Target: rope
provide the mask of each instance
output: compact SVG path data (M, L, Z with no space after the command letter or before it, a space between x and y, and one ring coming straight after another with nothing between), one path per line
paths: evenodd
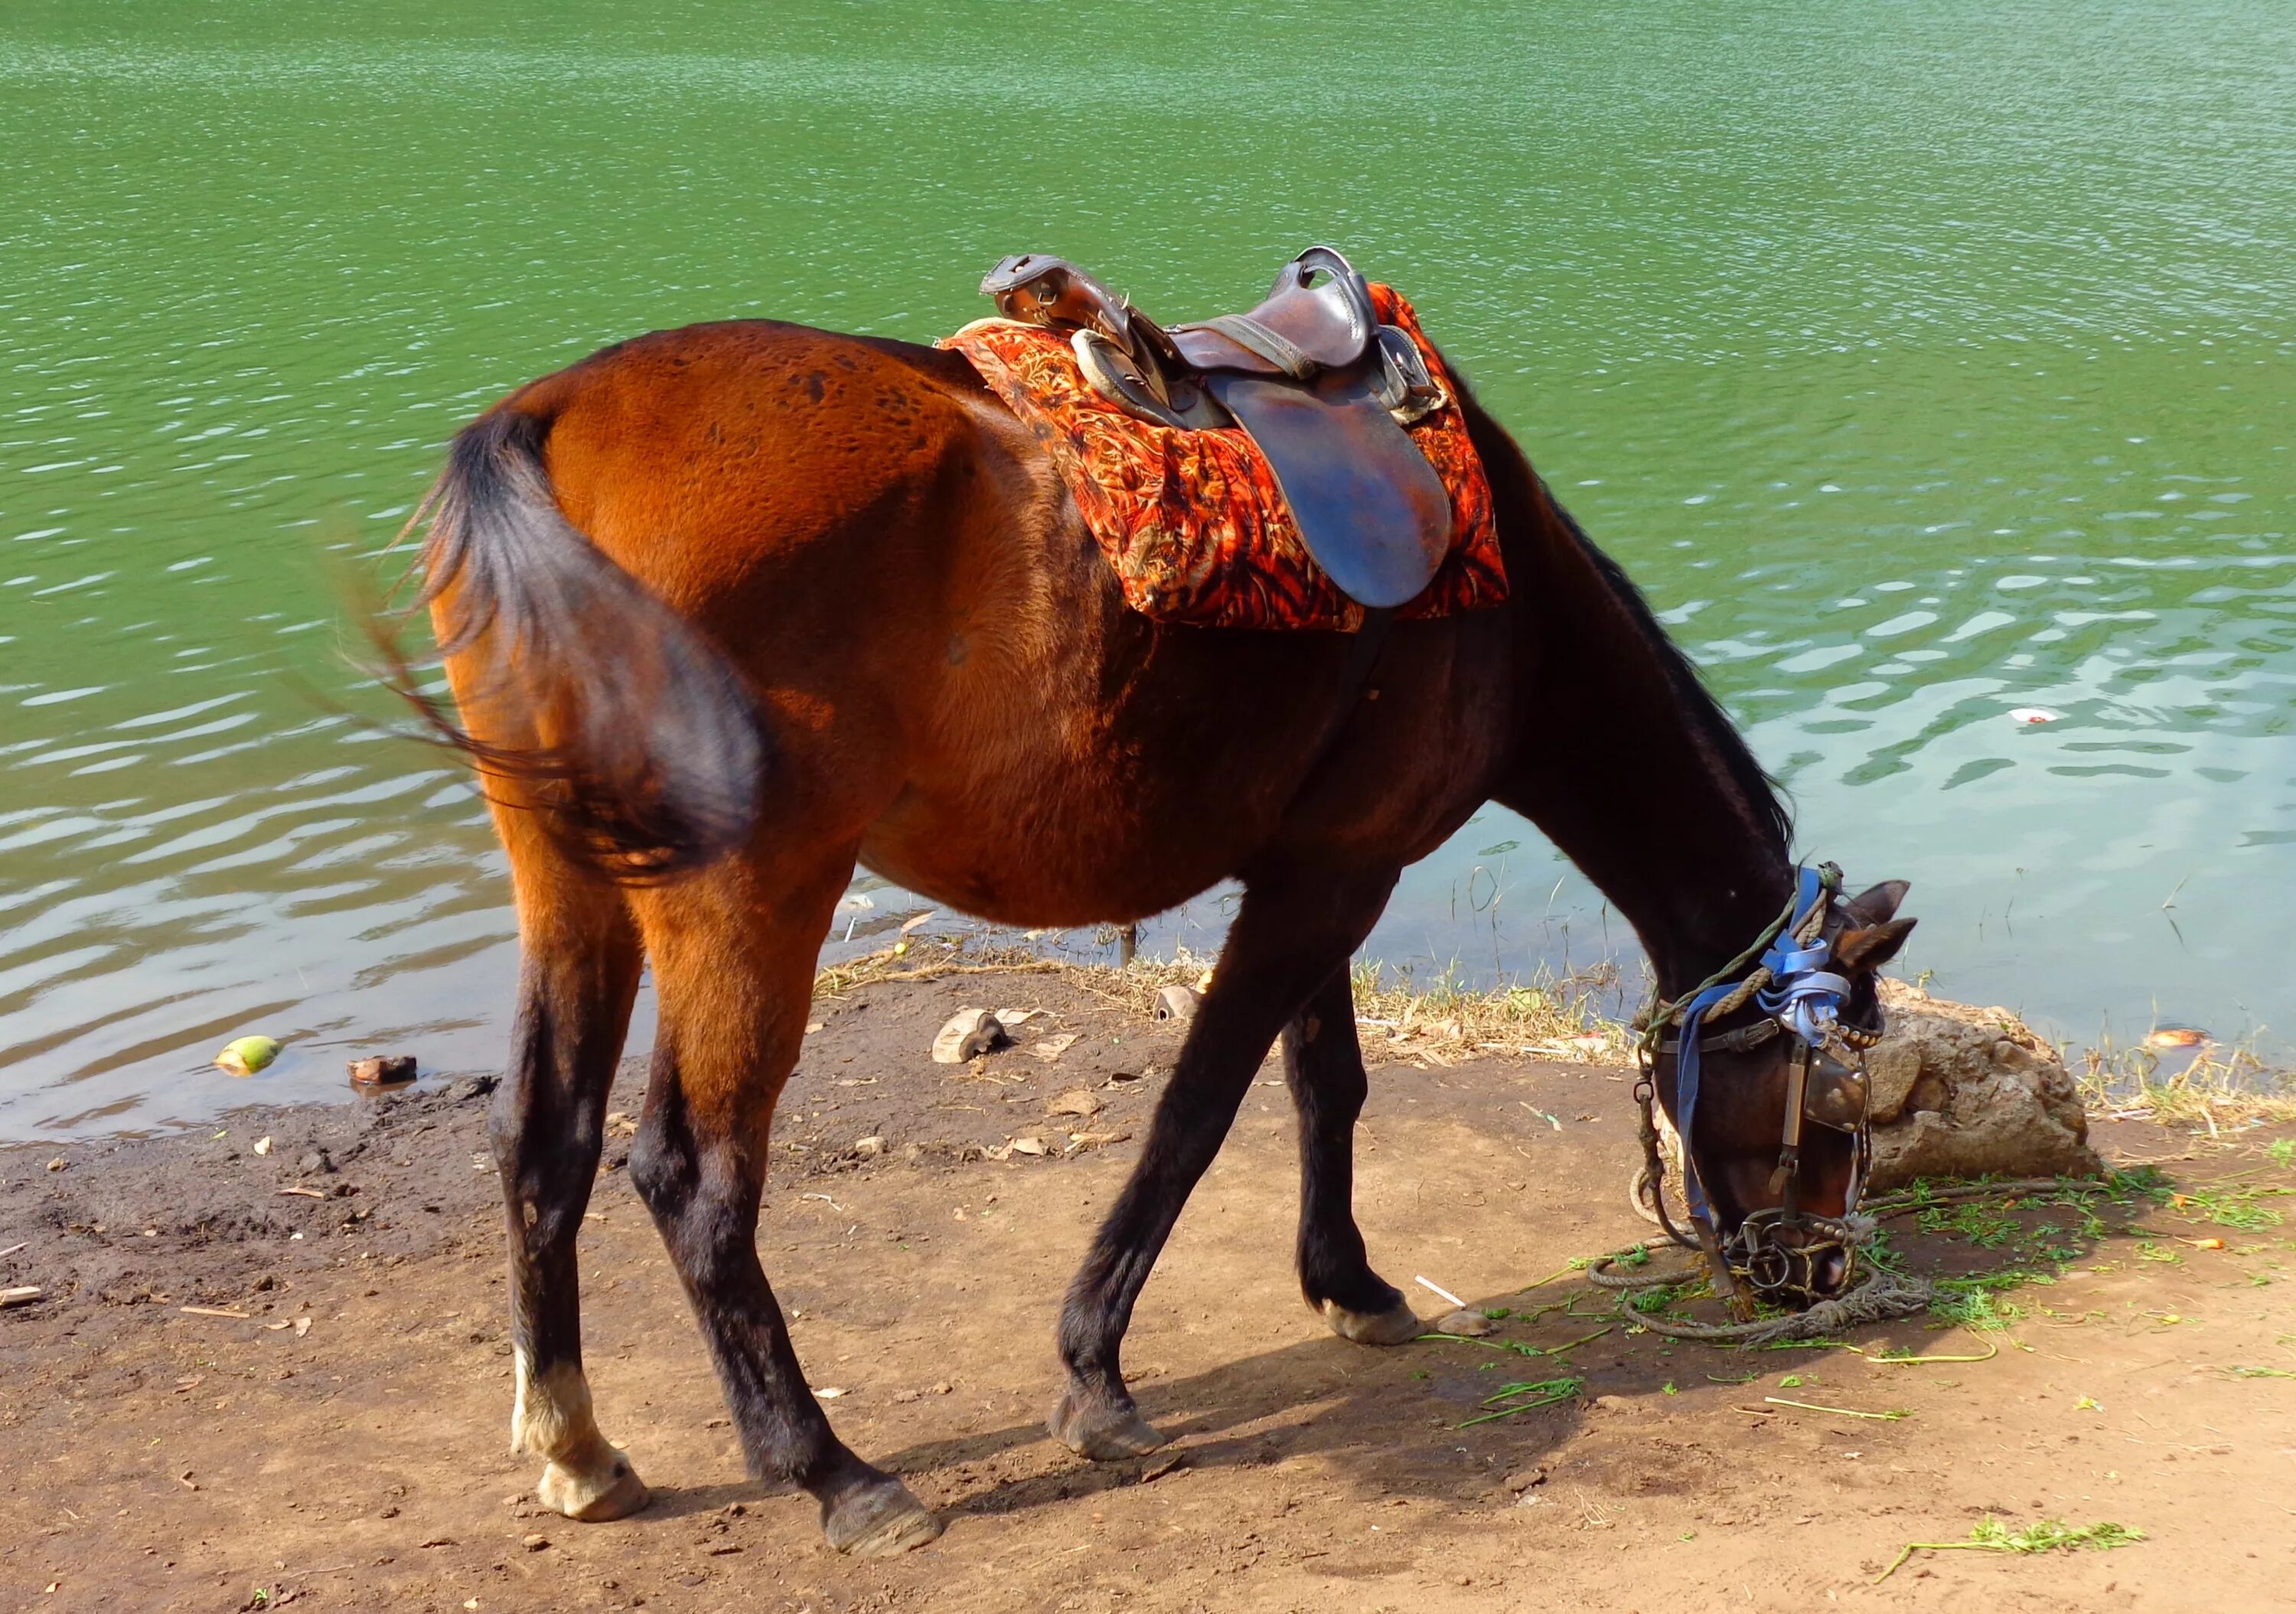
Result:
M1783 1341L1822 1338L1863 1324L1917 1315L1929 1309L1938 1292L1930 1280L1862 1263L1860 1279L1843 1293L1820 1300L1803 1310L1751 1321L1712 1323L1635 1310L1631 1297L1655 1288L1705 1280L1705 1267L1695 1264L1660 1269L1646 1266L1621 1266L1628 1250L1595 1259L1586 1271L1589 1282L1617 1297L1615 1311L1620 1320L1671 1339L1747 1349ZM1901 1192L1871 1202L1860 1221L1901 1216L1941 1204L2042 1192L2102 1192L2112 1184L2054 1178L2028 1178Z

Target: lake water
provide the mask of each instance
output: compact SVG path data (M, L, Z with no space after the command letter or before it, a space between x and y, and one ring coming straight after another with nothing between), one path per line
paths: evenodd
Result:
M804 4L277 0L261 6L12 0L0 18L0 1135L178 1125L247 1098L338 1094L346 1053L406 1047L449 1069L500 1061L514 954L503 864L469 790L439 758L353 720L384 711L342 667L329 556L371 553L403 520L457 424L514 384L644 329L752 313L924 340L985 312L978 276L1010 250L1070 256L1173 318L1241 306L1302 245L1329 240L1397 284L1589 528L1643 583L1793 794L1809 852L1917 883L1909 967L2082 1039L2183 1019L2231 1037L2296 1027L2284 905L2296 891L2296 33L2281 2L1841 5L1819 0L1354 7L1319 4ZM1412 875L1373 944L1384 958L1508 973L1624 954L1631 940L1532 832L1494 809ZM275 1071L248 1085L206 1068L223 1040L254 1028L291 1040ZM1149 946L1212 946L1219 903L1150 930Z

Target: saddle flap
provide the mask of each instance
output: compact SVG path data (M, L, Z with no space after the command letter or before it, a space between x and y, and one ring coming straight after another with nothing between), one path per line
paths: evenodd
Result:
M1373 379L1362 374L1333 374L1308 388L1289 381L1222 370L1205 374L1203 384L1248 431L1267 461L1307 550L1342 594L1370 609L1392 608L1414 600L1431 582L1448 553L1452 518L1449 495L1435 469L1377 397Z

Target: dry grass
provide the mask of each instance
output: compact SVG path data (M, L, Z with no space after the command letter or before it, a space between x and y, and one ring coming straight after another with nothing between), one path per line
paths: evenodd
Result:
M2120 1118L2144 1118L2203 1129L2214 1136L2221 1127L2296 1121L2296 1072L2271 1066L2255 1053L2252 1044L2246 1042L2222 1049L2205 1045L2192 1063L2163 1077L2160 1055L2143 1044L2122 1048L2109 1040L2085 1052L2078 1064L2077 1078L2084 1102L2093 1114Z
M1367 1057L1425 1058L1439 1064L1482 1053L1501 1053L1600 1064L1632 1064L1633 1035L1623 1023L1601 1017L1594 1007L1595 993L1613 983L1606 975L1585 975L1559 979L1547 976L1489 988L1464 984L1456 963L1429 982L1375 963L1358 963L1350 969L1358 1022Z
M1456 963L1430 981L1419 981L1409 972L1366 962L1350 968L1358 1028L1367 1060L1421 1060L1442 1065L1488 1052L1622 1066L1632 1063L1633 1035L1624 1024L1598 1015L1593 994L1612 983L1603 975L1546 978L1490 988L1466 985ZM953 974L1056 973L1125 1013L1152 1019L1160 990L1174 984L1198 988L1210 977L1210 961L1185 952L1171 960L1139 959L1123 967L1049 960L1024 946L917 939L827 967L816 975L816 998L837 998L876 981L934 979Z

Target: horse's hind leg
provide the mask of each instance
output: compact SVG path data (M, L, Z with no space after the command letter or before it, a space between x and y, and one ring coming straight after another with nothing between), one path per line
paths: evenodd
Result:
M1276 1035L1322 983L1341 970L1376 919L1392 886L1395 873L1319 866L1255 873L1156 1113L1141 1158L1072 1282L1060 1322L1060 1350L1069 1375L1067 1388L1049 1422L1054 1435L1084 1456L1106 1460L1154 1449L1164 1438L1141 1417L1123 1381L1119 1352L1136 1300L1193 1189L1217 1154L1261 1060Z
M512 1446L546 1460L537 1495L545 1504L578 1520L596 1521L624 1517L645 1505L649 1494L625 1456L599 1434L582 1365L577 1242L599 1159L604 1107L627 1028L641 963L636 928L618 890L569 864L548 844L529 815L512 808L496 814L517 883L521 963L512 1060L490 1114L489 1129L505 1202L516 1384Z
M799 1056L819 944L853 864L849 848L797 873L738 855L696 880L635 897L654 971L662 1015L652 1076L630 1169L672 1255L714 1361L751 1471L762 1479L791 1480L817 1499L826 1537L839 1550L869 1556L915 1547L940 1534L940 1524L899 1481L863 1462L835 1437L798 1363L782 1313L758 1259L756 1234L775 1103Z
M1302 1177L1296 1261L1304 1295L1336 1333L1357 1343L1401 1345L1423 1331L1406 1298L1372 1270L1352 1209L1354 1129L1367 1094L1367 1081L1356 1028L1350 979L1344 966L1326 978L1283 1031L1284 1072L1297 1109Z

